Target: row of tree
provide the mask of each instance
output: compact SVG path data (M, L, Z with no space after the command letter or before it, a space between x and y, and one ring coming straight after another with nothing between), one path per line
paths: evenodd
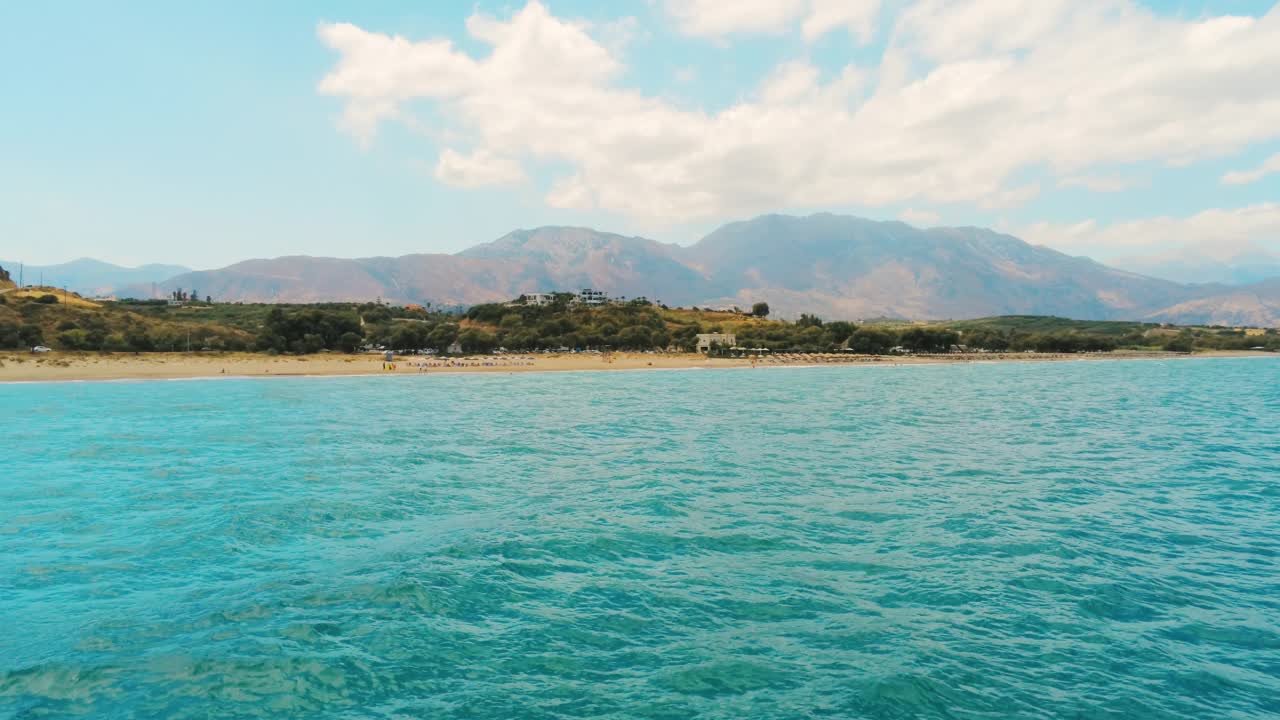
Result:
M548 305L492 304L473 306L460 324L453 315L418 313L372 305L354 312L301 310L288 313L273 310L259 345L282 352L306 352L324 349L347 351L361 343L403 351L434 350L442 352L454 345L467 353L484 353L500 347L513 351L573 349L650 350L660 349L694 350L697 333L734 331L738 346L776 351L827 352L849 351L874 355L894 352L941 353L957 351L1073 353L1113 351L1119 347L1160 347L1178 351L1201 347L1248 347L1243 334L1226 342L1219 336L1184 334L1167 338L1123 337L1069 330L1035 333L981 328L960 331L942 326L915 326L859 325L844 321L826 322L814 315L803 314L796 322L745 322L738 324L679 319L645 303L627 303L585 308L563 301ZM752 308L756 318L768 313L768 308ZM365 332L357 331L362 318Z
M61 350L122 351L244 350L279 353L354 352L369 346L407 352L427 350L484 353L499 348L515 351L571 349L631 350L694 349L698 333L732 332L739 347L779 352L944 353L959 349L996 352L1102 352L1124 347L1162 347L1166 350L1280 348L1280 334L1259 335L1223 329L1137 329L1120 334L1069 329L1045 332L968 325L963 331L938 325L899 326L831 321L807 313L794 322L764 321L770 310L763 302L735 319L720 313L674 312L642 301L587 307L575 304L567 293L547 305L491 304L473 306L462 316L419 307L394 307L376 303L331 303L300 306L220 305L196 314L166 307L165 301L112 305L99 309L42 305L39 300L11 300L0 294L0 348L15 349L47 344Z
M491 304L475 306L467 312L466 319L491 329L476 329L476 336L483 338L487 336L498 346L517 351L545 349L586 349L647 350L685 343L692 347L697 328L693 327L678 336L674 334L657 308L645 302L632 302L591 307L556 302L549 305L539 306Z
M193 289L189 292L178 288L170 292L170 300L184 302L200 302L200 298L198 290ZM212 304L212 296L206 296L204 302L208 304Z
M116 327L92 319L60 322L51 332L38 323L0 319L0 349L28 349L41 345L50 345L60 350L73 351L145 352L176 352L190 350L246 351L256 349L256 345L239 334L228 332L222 329L195 325L188 327L131 323Z

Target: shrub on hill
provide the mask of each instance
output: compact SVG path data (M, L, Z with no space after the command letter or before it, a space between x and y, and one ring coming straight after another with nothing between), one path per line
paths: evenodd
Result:
M9 320L0 320L0 349L17 349L25 346L20 333L21 327L18 323Z
M348 334L360 334L360 318L355 312L331 310L309 309L288 311L277 307L269 312L258 340L258 348L293 353L314 353L325 349L340 350L345 344L343 340Z

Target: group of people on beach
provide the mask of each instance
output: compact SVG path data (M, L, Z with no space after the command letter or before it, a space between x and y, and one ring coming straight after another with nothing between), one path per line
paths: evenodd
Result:
M882 358L875 356L811 353L778 353L780 354L755 356L752 357L752 365L761 364L777 364L792 365L801 363L806 364L833 364L864 362L880 362Z
M494 367L494 368L527 367L535 365L534 359L529 357L503 357L499 358L481 358L441 359L426 361L410 362L406 366L424 373L431 369ZM384 363L384 370L397 370L398 363Z

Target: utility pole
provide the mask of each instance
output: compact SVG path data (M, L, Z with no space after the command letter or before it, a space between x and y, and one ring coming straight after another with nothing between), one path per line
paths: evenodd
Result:
M25 287L24 276L24 264L20 262L20 278L19 287Z

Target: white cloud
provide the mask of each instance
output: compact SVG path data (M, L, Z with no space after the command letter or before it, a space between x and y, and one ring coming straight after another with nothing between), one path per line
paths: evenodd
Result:
M801 0L666 0L665 9L672 17L681 31L690 35L715 37L735 33L782 33L793 22L805 3Z
M570 209L588 209L594 206L595 202L591 190L579 175L575 175L558 181L548 194L546 200L549 206L557 208Z
M812 0L808 15L803 21L802 30L805 37L811 40L839 28L845 28L863 43L869 43L874 37L880 6L879 0Z
M665 8L682 32L689 35L719 38L731 34L759 33L776 34L787 32L799 21L805 38L811 40L843 27L865 44L873 38L881 0L666 0Z
M1039 223L1013 232L1028 241L1075 254L1106 255L1125 253L1139 254L1158 249L1177 247L1219 248L1226 249L1259 244L1280 247L1280 203L1264 203L1236 209L1209 209L1187 217L1162 216L1101 226L1092 220L1071 224Z
M928 210L920 210L909 208L899 213L899 220L918 227L924 227L935 226L940 223L940 217L938 213Z
M475 149L468 162L441 160L457 182L511 181L513 164L569 168L547 197L556 206L603 208L645 223L686 223L783 208L861 205L967 203L982 207L1014 207L1041 192L1036 175L1082 180L1101 167L1143 162L1184 163L1233 153L1254 143L1280 137L1280 84L1260 68L1280 68L1280 5L1262 18L1214 17L1192 20L1160 17L1126 0L1015 2L1011 0L915 0L898 18L878 69L850 65L833 75L800 61L784 64L736 104L713 111L696 110L623 86L621 58L586 25L557 18L535 0L504 20L476 14L466 25L472 37L490 49L474 56L445 39L414 41L345 25L321 25L320 38L340 55L318 90L345 100L343 126L368 143L382 122L409 122L417 105L428 103L438 136ZM711 33L758 30L805 22L818 5L807 0L747 1L730 5L708 1L688 3L684 20ZM760 11L746 20L734 8Z
M1254 170L1227 172L1221 179L1221 183L1229 185L1237 185L1250 184L1259 180L1268 175L1280 172L1280 152L1269 158Z
M804 62L792 62L781 65L765 80L760 89L760 94L764 102L774 105L779 105L801 100L819 86L819 70L811 64Z
M511 159L498 156L485 149L478 150L470 155L463 155L451 149L444 149L433 172L440 181L454 186L466 188L474 188L486 186L514 184L524 179L525 175L520 165Z
M633 16L627 16L601 25L596 32L604 46L614 55L620 55L631 45L639 39L643 39L647 35L640 28L638 19Z
M991 210L1015 207L1033 199L1039 195L1041 189L1039 183L1030 183L1024 185L997 190L976 199L977 206L981 208Z

